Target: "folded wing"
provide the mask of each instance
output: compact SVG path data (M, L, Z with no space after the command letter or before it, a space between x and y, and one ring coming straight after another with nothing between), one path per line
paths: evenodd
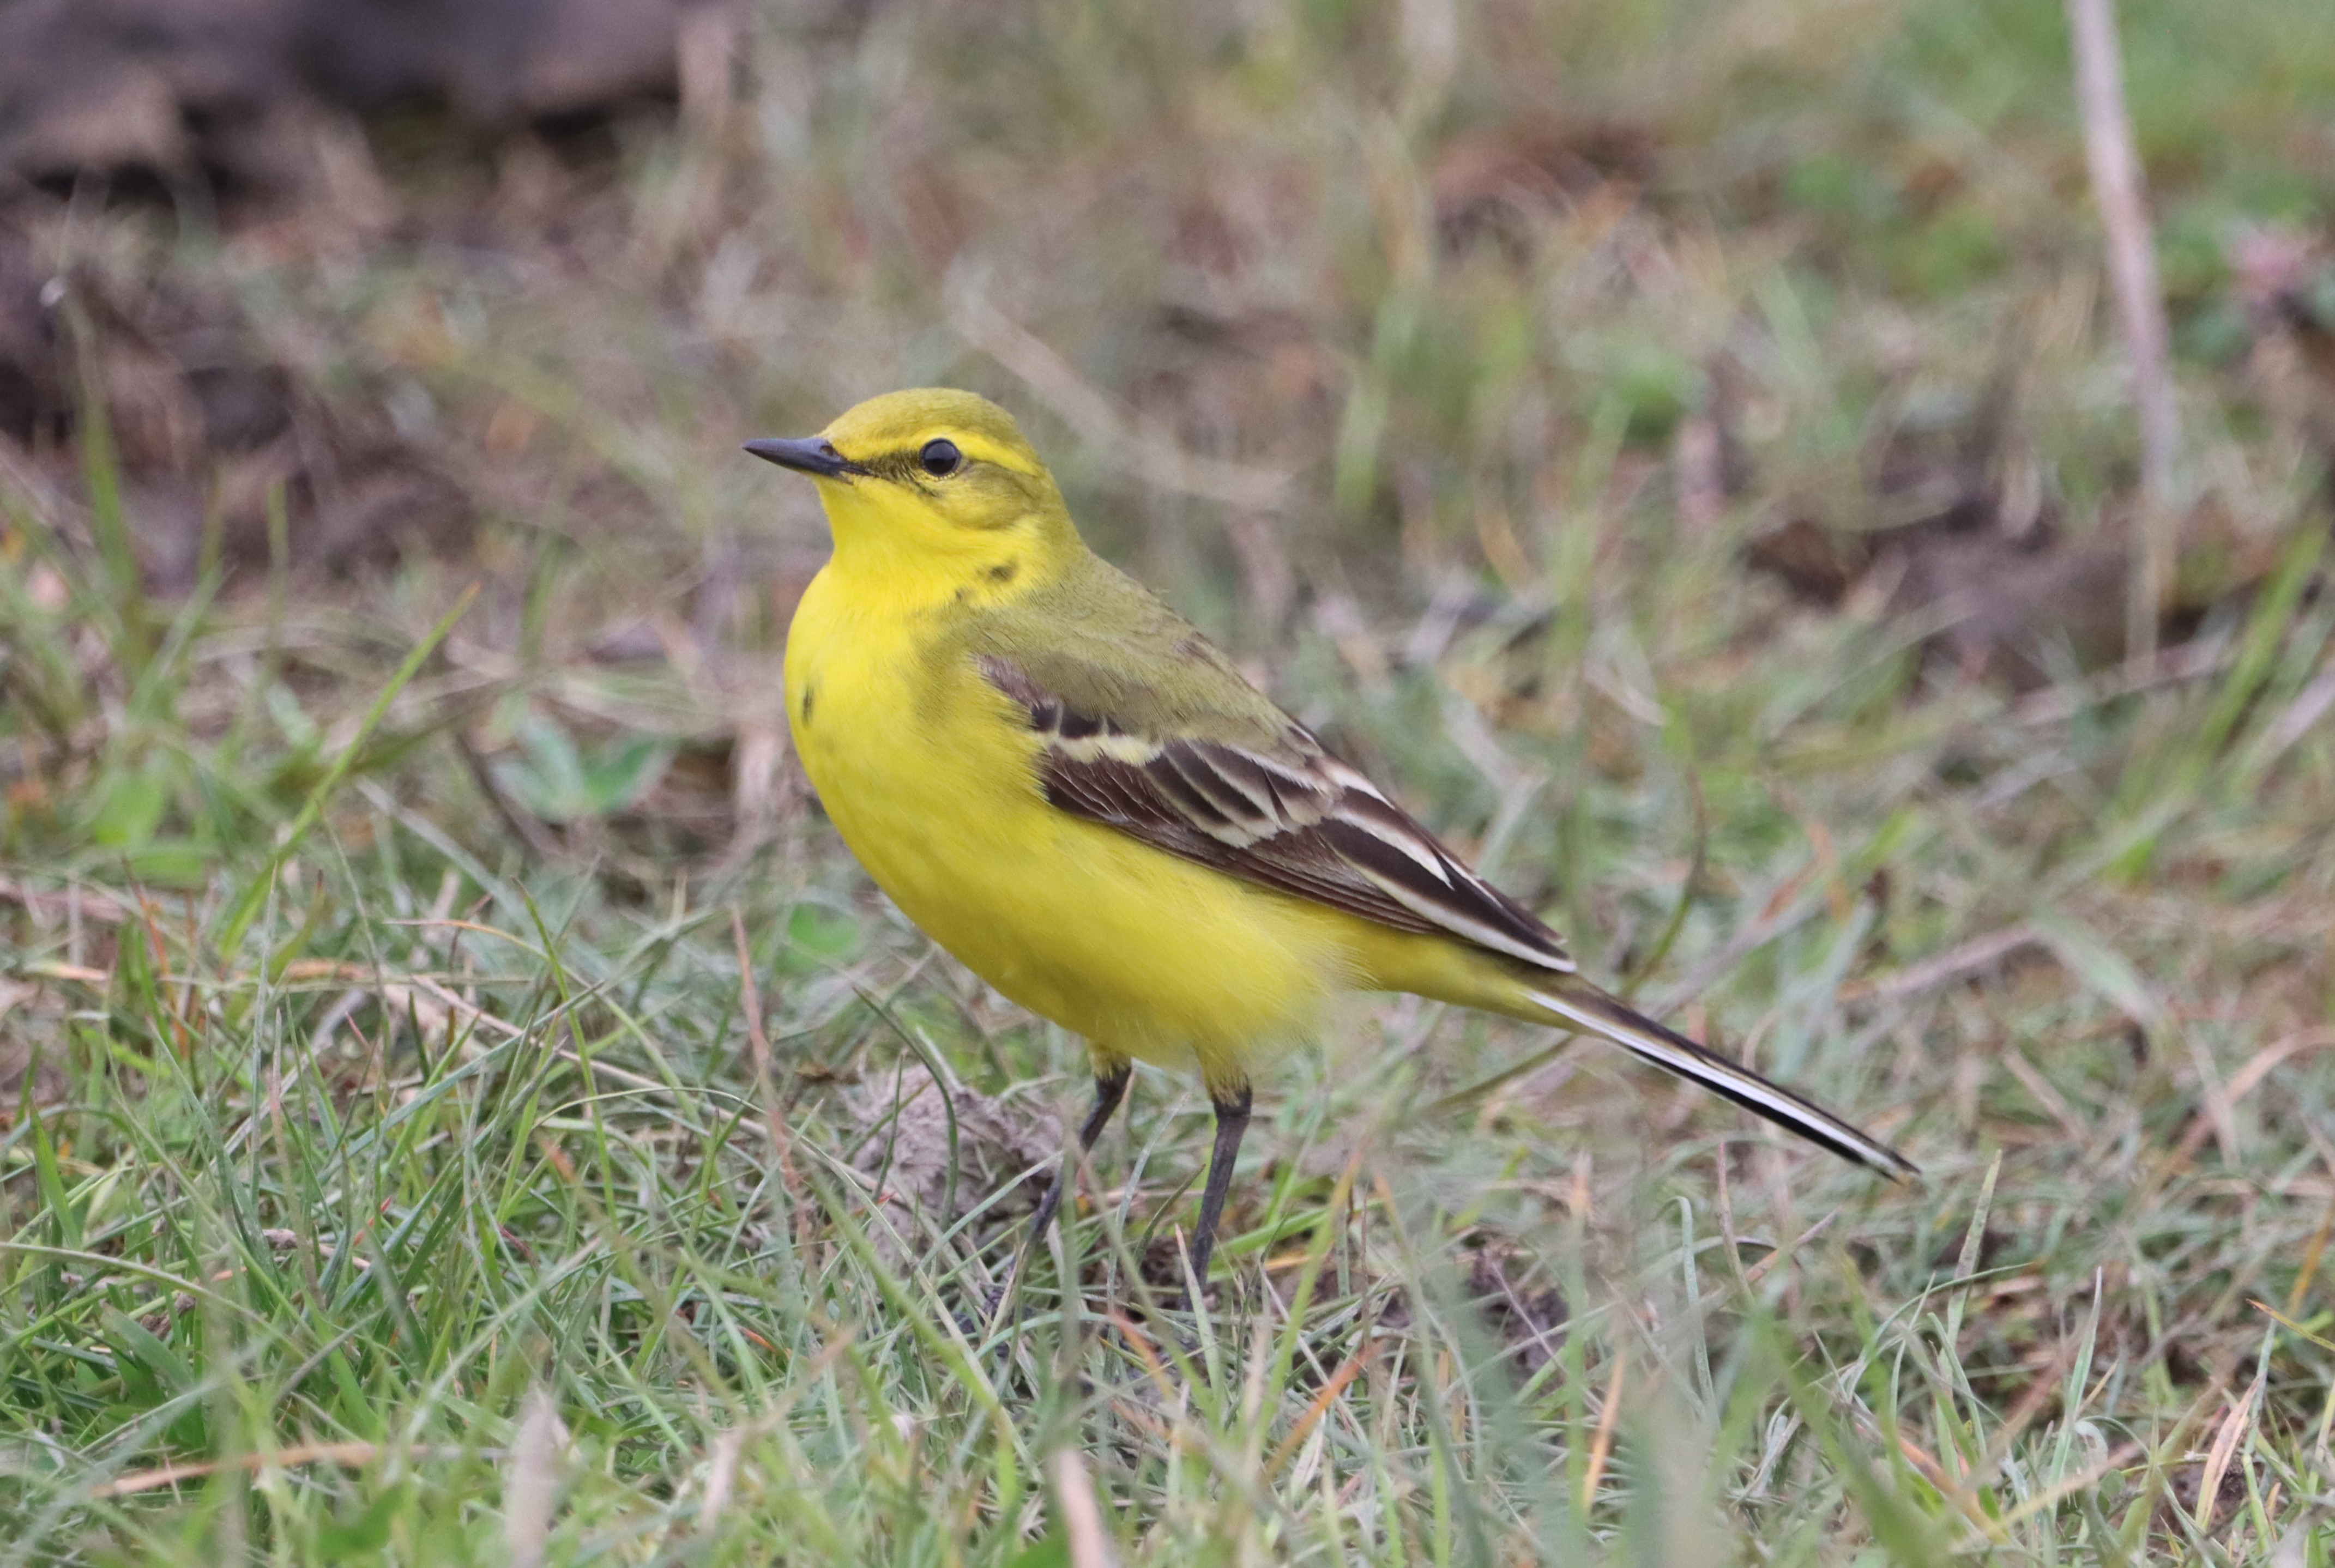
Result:
M1040 782L1050 803L1186 859L1402 931L1448 934L1556 974L1575 968L1555 933L1451 855L1434 837L1292 721L1267 744L1132 732L1109 714L1086 711L1005 656L984 653L978 662L984 678L1023 710L1040 740Z

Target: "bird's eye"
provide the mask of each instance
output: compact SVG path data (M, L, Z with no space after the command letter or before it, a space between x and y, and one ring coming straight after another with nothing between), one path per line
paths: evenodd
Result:
M964 460L960 450L952 442L944 438L927 442L921 450L918 460L924 471L934 478L945 478L958 470Z

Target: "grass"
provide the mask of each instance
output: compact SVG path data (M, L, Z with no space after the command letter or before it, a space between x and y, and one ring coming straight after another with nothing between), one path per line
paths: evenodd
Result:
M2132 468L2052 27L2018 5L1513 8L1394 21L1339 5L1232 14L964 9L751 34L751 89L684 131L631 126L596 160L384 160L420 233L354 256L330 237L214 243L147 213L78 214L43 240L116 283L192 267L324 376L404 411L480 507L474 551L348 584L264 571L167 602L139 585L140 503L83 407L77 491L0 480L0 1069L23 1071L0 1142L0 1562L1094 1562L1091 1518L1125 1563L2244 1563L2322 1568L2335 1558L2335 1320L2323 1256L2335 1215L2335 754L2320 459L2218 344L2240 329L2217 225L2323 219L2335 193L2322 138L2335 47L2315 6L2231 0L2217 14L2131 6L2132 78L2177 288L2192 491L2219 528L2195 623L2165 659L2091 666L2053 624L2028 627L2045 680L2024 692L1962 674L1876 589L1814 613L1742 566L1746 539L1797 515L1850 528L1892 504L1877 456L1969 428L2012 371L2014 440L2070 536L2113 526ZM1097 537L1227 639L1289 704L1573 935L1586 964L1898 1140L1926 1175L1892 1189L1584 1046L1409 1002L1359 1008L1264 1086L1212 1306L1173 1301L1208 1118L1191 1087L1146 1073L1017 1319L977 1321L1034 1195L1018 1176L1083 1096L1083 1048L987 995L871 894L769 743L770 662L819 537L807 498L732 455L741 436L807 430L857 394L928 378L982 384L1022 410ZM1686 432L1731 400L1754 479L1690 516ZM500 256L433 238L440 208L484 213ZM550 179L562 232L533 233Z

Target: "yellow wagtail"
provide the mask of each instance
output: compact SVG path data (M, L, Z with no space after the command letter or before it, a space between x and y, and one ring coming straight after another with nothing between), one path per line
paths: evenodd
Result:
M1084 545L1049 471L1003 409L961 390L914 390L864 402L812 439L753 440L745 450L814 479L833 537L833 556L802 595L786 644L785 699L796 747L829 818L867 872L913 921L1000 992L1088 1040L1096 1089L1079 1143L1090 1148L1124 1095L1132 1059L1198 1070L1215 1106L1217 1128L1190 1263L1202 1285L1252 1099L1251 1070L1272 1048L1310 1033L1332 992L1400 991L1606 1038L1844 1157L1899 1177L1914 1168L1884 1143L1640 1013L1584 979L1551 928L1492 886L1248 682L1197 630ZM1065 1163L1043 1199L1032 1234L1043 1235L1071 1175Z

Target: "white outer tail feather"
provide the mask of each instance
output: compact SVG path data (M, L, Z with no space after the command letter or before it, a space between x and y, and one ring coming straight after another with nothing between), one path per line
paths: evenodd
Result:
M1559 1018L1620 1045L1657 1066L1701 1085L1844 1157L1901 1180L1919 1174L1917 1168L1891 1147L1796 1094L1635 1012L1623 1002L1584 984L1578 992L1535 991L1530 999Z

